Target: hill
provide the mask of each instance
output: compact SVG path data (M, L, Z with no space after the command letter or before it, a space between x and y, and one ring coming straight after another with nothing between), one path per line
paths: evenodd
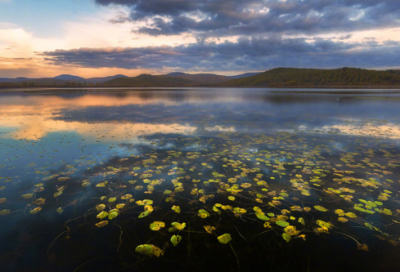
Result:
M223 83L213 84L215 86L249 87L303 87L346 86L400 86L400 75L386 71L380 71L343 67L345 68L331 69L310 69L288 68L278 68L270 70L260 74L244 78L234 79Z
M387 70L387 72L388 72L400 75L400 69L390 69L392 70Z
M312 69L290 68L278 68L256 74L252 73L248 73L231 77L212 74L198 74L172 73L165 75L155 75L143 74L136 77L127 77L123 75L118 75L107 77L101 77L85 79L80 77L68 75L63 75L53 78L41 78L37 79L23 78L0 78L0 88L43 87L190 87L200 86L205 87L317 87L321 88L336 87L400 87L400 70L389 70L383 71L344 67L336 69Z
M60 75L52 78L66 81L77 81L84 80L84 78L76 76L65 74L61 74L63 75Z
M19 77L15 78L0 78L0 83L3 82L9 82L7 83L16 82L21 82L26 81L32 79L30 78L22 77Z
M143 74L136 77L116 78L109 81L103 83L102 85L109 87L165 87L186 86L195 85L197 82L182 78L168 76L164 75L160 75L156 76L147 74Z
M84 79L85 82L92 83L103 83L110 80L117 78L127 78L127 76L120 74L117 75L105 77L97 77Z
M194 82L205 84L203 83L218 83L230 80L231 78L227 76L212 74L189 74L177 72L173 73L171 73L164 75L167 76L179 78L190 80Z
M241 74L234 76L230 76L231 79L234 79L247 77L257 75L261 73L243 73L245 74Z

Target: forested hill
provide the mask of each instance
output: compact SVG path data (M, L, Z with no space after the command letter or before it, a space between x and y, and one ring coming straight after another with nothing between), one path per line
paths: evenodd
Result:
M99 86L116 87L165 87L184 86L188 86L196 84L196 82L187 79L169 76L161 75L156 76L147 74L143 74L135 77L116 78L106 82Z
M257 75L238 79L235 79L212 85L217 86L248 87L300 87L315 86L317 87L330 86L400 86L400 74L395 73L392 71L384 71L370 70L355 68L345 68L331 69L309 69L287 68L276 68Z
M213 74L191 74L181 73L177 72L179 73L172 73L164 75L172 77L185 79L198 83L218 83L230 80L232 78L231 77Z
M166 75L154 75L144 74L134 77L127 77L123 75L119 75L108 77L87 79L83 82L72 82L54 78L28 79L18 78L11 82L8 81L0 82L0 88L46 87L74 87L78 88L87 87L272 87L291 87L295 88L306 87L328 88L353 87L377 87L400 88L400 70L390 70L382 71L343 67L336 69L313 69L291 68L278 68L266 71L255 75L249 74L237 75L242 78L235 78L211 74L195 74L173 73ZM94 83L89 80L95 80Z

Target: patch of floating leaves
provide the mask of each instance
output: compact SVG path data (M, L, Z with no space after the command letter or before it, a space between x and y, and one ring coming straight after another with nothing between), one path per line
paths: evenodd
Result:
M400 155L384 150L384 159L375 160L370 151L360 149L354 152L339 151L337 157L329 157L333 150L327 145L315 145L310 141L293 137L289 134L269 135L254 135L245 142L234 142L228 133L221 133L215 137L221 140L220 146L198 151L156 150L143 154L115 160L113 164L101 166L101 170L92 176L88 175L76 182L74 175L76 168L71 166L57 174L47 172L36 181L31 190L20 191L17 198L26 205L26 213L42 215L51 201L57 202L56 212L60 214L76 203L65 202L68 195L73 194L74 183L78 184L79 191L87 194L77 203L90 199L91 210L85 215L85 220L91 221L91 227L110 229L124 220L136 220L146 225L146 230L155 237L168 235L173 246L186 242L185 234L200 235L217 238L219 243L228 244L232 239L231 234L225 232L237 233L235 229L227 229L230 223L236 228L236 222L247 222L255 231L268 232L289 243L297 239L306 240L306 235L335 233L332 228L339 229L355 224L393 243L399 240L399 235L383 233L384 227L367 221L370 215L380 216L392 224L397 224L400 212L396 210L399 187L396 180L400 159ZM160 257L165 252L155 245L145 244L136 247L135 252L143 255ZM201 139L189 137L185 144L190 145L210 144ZM11 202L8 196L0 198L0 204L7 205ZM4 205L0 215L7 216L12 212ZM47 200L41 194L45 189L51 188ZM368 250L368 245L357 243L357 249ZM0 190L5 190L8 186L1 186ZM179 138L182 143L186 138Z

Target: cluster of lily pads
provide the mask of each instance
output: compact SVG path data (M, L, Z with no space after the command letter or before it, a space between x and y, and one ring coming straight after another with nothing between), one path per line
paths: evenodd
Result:
M348 142L350 151L334 149L334 135L321 144L317 139L285 133L270 135L244 135L237 133L222 133L208 138L191 137L169 138L153 143L154 148L137 155L114 158L106 165L96 166L87 170L77 177L72 166L70 172L51 174L34 184L32 190L19 196L26 202L24 209L0 209L0 215L8 216L12 213L23 212L37 217L45 209L52 209L61 215L69 207L86 202L93 206L83 215L94 228L106 228L110 225L118 224L121 217L139 220L151 219L149 230L169 235L170 244L175 247L185 242L183 233L189 232L213 235L216 243L227 244L239 237L239 233L227 233L220 220L241 220L281 236L288 244L296 240L305 242L309 235L326 235L332 233L342 233L355 241L358 249L368 250L368 246L357 239L357 234L349 232L346 225L364 228L380 238L395 245L399 243L400 231L388 227L399 223L400 211L398 206L400 154L390 150L396 148L395 143L364 140ZM161 257L167 249L162 245L144 242L135 246L136 253L152 256ZM186 226L194 220L203 228L187 230ZM169 213L176 213L175 221L168 222L162 219ZM52 191L51 206L44 197L46 189ZM75 201L70 202L66 195L80 195ZM169 141L174 148L157 148L165 145ZM9 200L5 196L0 199L1 206ZM6 191L6 186L1 186L2 191Z

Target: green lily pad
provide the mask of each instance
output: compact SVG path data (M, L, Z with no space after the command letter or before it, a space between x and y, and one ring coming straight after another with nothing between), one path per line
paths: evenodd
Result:
M177 246L180 242L182 240L182 236L178 235L173 235L170 240L172 242L173 246Z
M290 225L288 222L284 221L278 221L274 222L277 223L275 224L281 227L286 227Z
M289 243L291 239L291 236L289 235L290 234L284 233L283 232L282 237L285 241Z

